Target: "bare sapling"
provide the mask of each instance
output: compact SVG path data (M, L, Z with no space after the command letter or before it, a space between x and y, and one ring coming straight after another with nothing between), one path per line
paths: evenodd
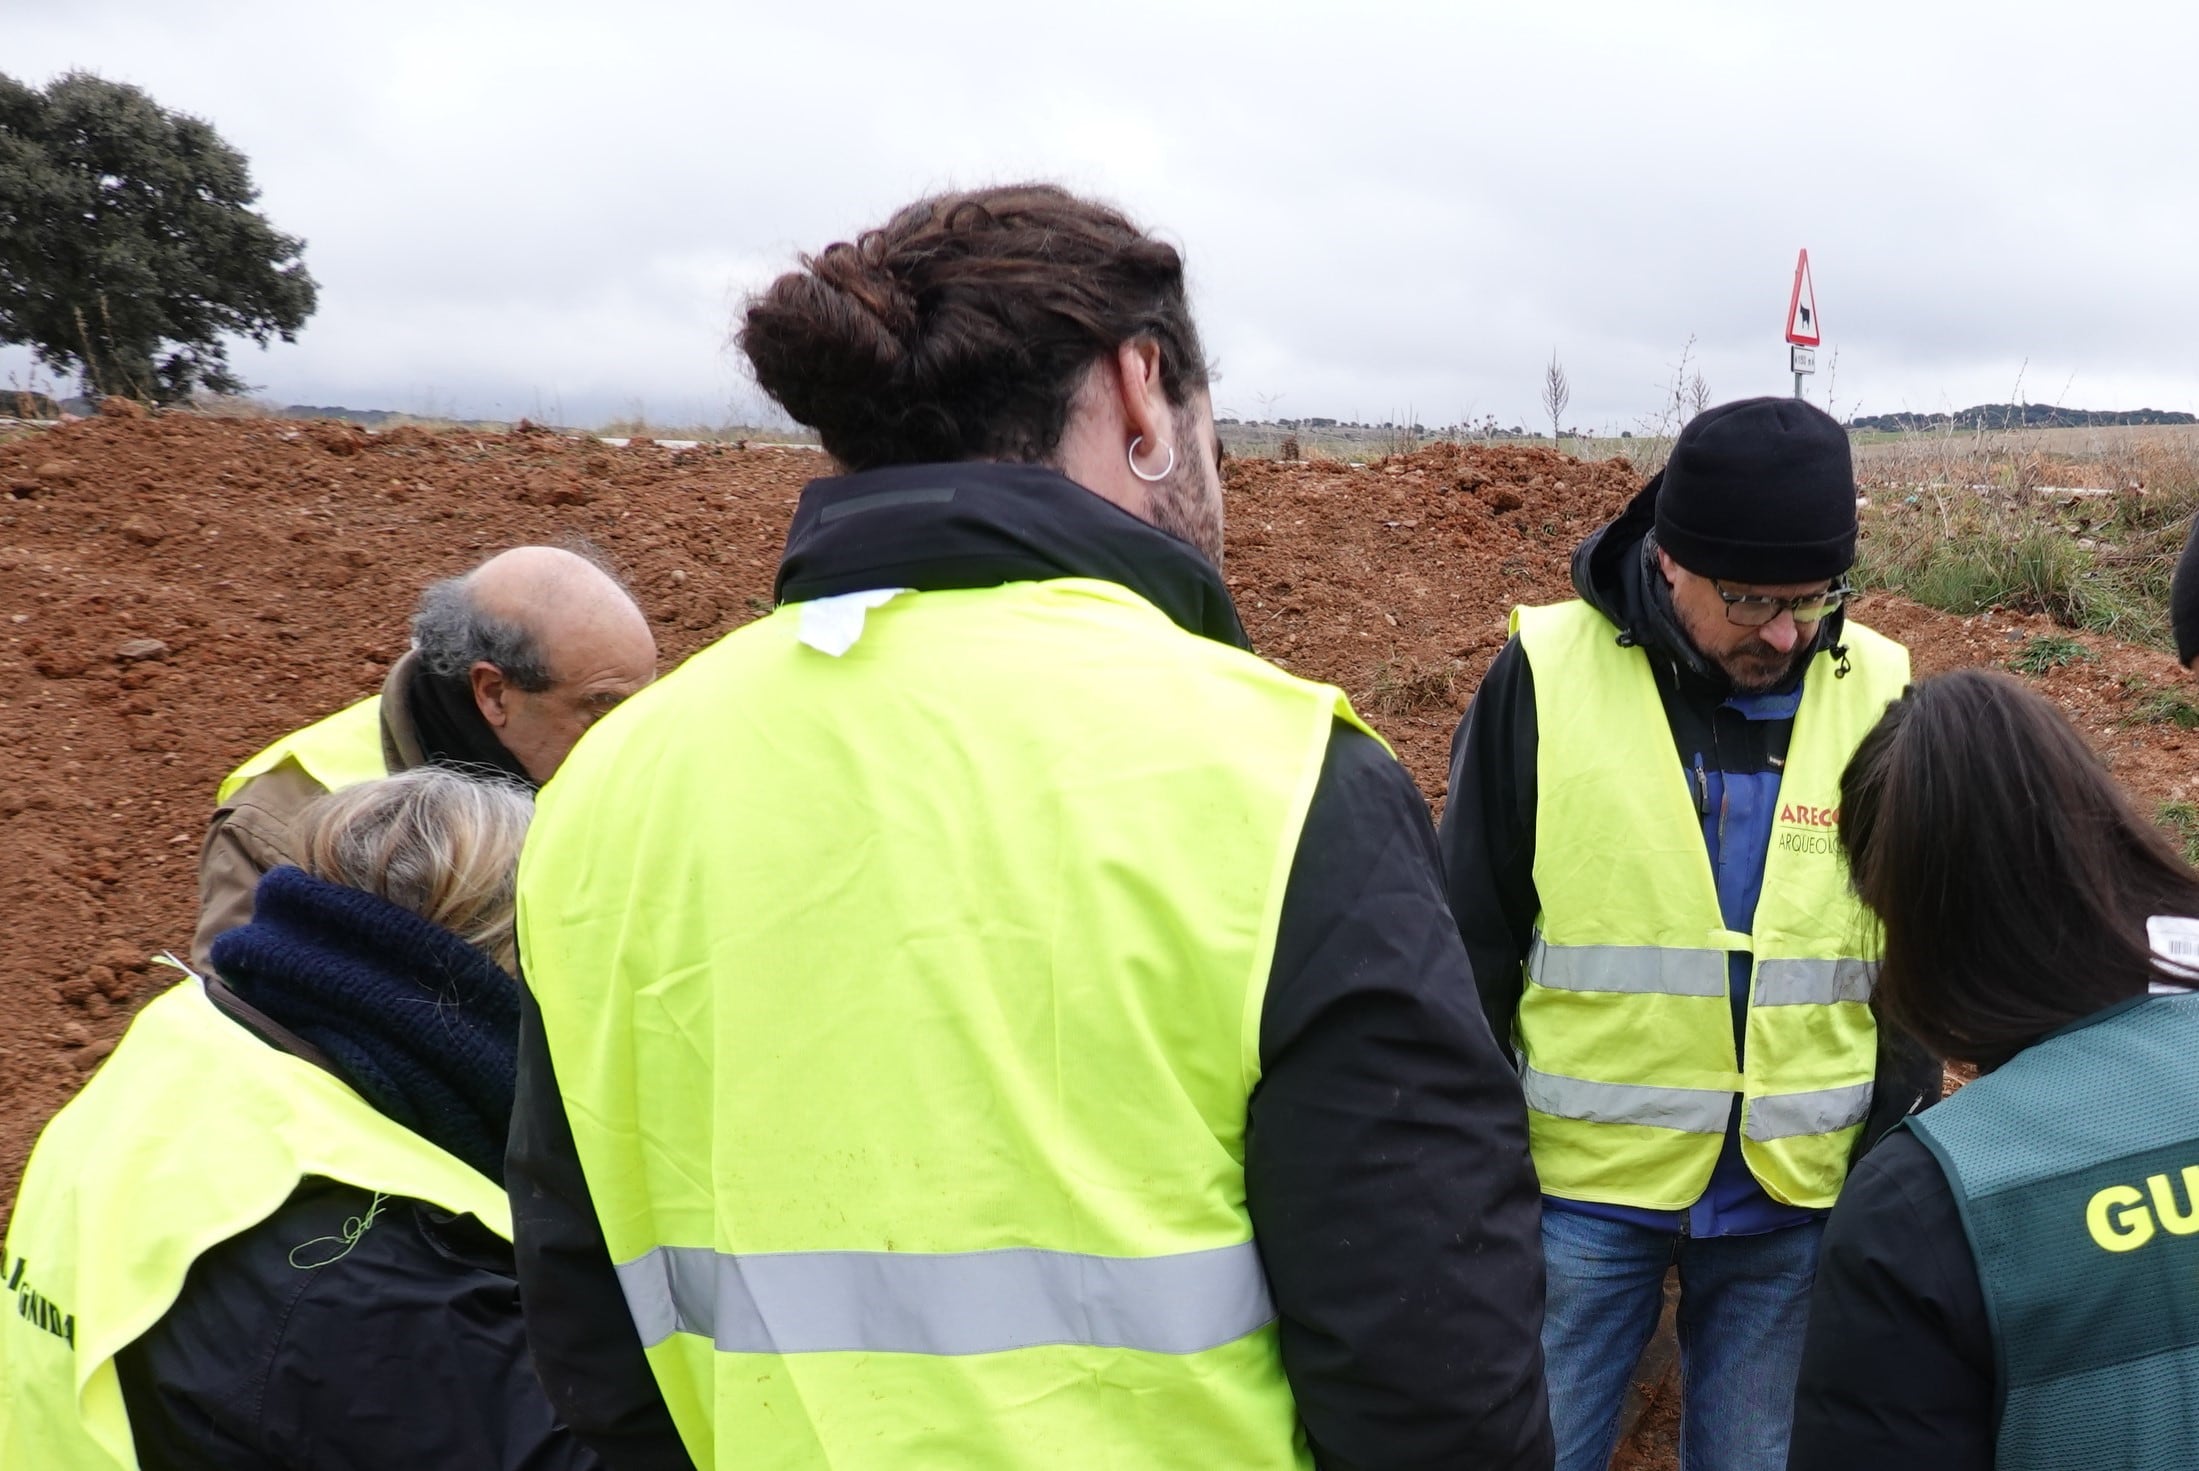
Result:
M1546 371L1541 396L1542 406L1551 419L1553 446L1562 449L1562 440L1560 426L1562 413L1569 402L1569 387L1565 373L1554 351Z

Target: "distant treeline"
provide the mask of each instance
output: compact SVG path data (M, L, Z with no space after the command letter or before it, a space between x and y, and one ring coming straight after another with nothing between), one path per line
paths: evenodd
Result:
M360 410L337 406L288 405L273 411L275 417L289 419L333 419L349 422L370 430L384 428L394 424L414 423L451 424L471 430L500 431L507 427L503 420L453 420L380 409Z
M97 413L97 400L81 395L57 400L41 392L0 389L0 417L55 418L64 413L88 417ZM277 417L300 419L339 419L372 428L409 417L395 411L377 410L358 410L334 406L289 405L278 410L268 410Z
M390 421L407 417L395 411L379 410L361 410L335 406L288 405L275 412L279 417L302 419L333 419L351 422L367 427L377 427Z
M2161 411L2148 408L2115 411L2070 409L2049 405L2006 403L1974 406L1954 413L1917 414L1907 413L1852 417L1847 421L1850 429L1889 432L1908 432L1954 428L1964 430L2001 430L2018 428L2091 427L2138 425L2178 425L2199 423L2199 417L2187 412Z

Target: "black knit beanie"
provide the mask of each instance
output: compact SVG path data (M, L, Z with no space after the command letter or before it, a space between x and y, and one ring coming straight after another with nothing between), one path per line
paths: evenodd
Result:
M1681 430L1663 472L1656 500L1655 531L1658 543L1683 567L1701 576L1757 584L1805 583L1838 578L1853 562L1857 536L1856 493L1847 433L1830 415L1795 398L1763 397L1723 404L1700 413Z
M2188 666L2199 653L2199 517L2195 517L2183 552L2174 572L2170 597L2171 620L2179 662Z

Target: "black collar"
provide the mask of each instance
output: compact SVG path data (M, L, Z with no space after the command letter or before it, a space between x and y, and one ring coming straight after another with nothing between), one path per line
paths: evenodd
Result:
M414 667L406 694L407 710L427 763L486 778L501 775L535 790L536 784L518 759L504 747L474 700L469 675L446 678L433 673L423 658Z
M813 481L805 488L789 531L774 593L782 604L883 588L946 591L1072 577L1117 583L1147 600L1185 630L1243 649L1250 646L1220 573L1188 543L1156 528L1051 469L1032 465L969 462L891 467Z

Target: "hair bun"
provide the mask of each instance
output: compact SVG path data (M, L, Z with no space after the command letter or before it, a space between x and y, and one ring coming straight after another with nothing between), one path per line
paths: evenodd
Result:
M883 241L872 234L857 244L838 243L802 263L822 284L851 299L878 322L882 329L905 345L914 338L920 324L916 300L887 259Z
M832 257L855 255L844 244L782 276L750 304L740 339L760 386L795 419L828 434L861 412L861 405L889 399L910 351L905 337L888 326L887 314L897 307L912 330L915 306L904 298L897 302L876 281L839 267Z
M883 226L809 256L750 301L738 339L762 388L799 422L817 429L827 451L846 468L977 458L1041 462L1057 450L1075 394L1095 361L1131 339L1150 338L1160 346L1163 387L1176 405L1208 379L1185 297L1180 256L1114 211L1050 185L1031 184L936 196L905 207Z

